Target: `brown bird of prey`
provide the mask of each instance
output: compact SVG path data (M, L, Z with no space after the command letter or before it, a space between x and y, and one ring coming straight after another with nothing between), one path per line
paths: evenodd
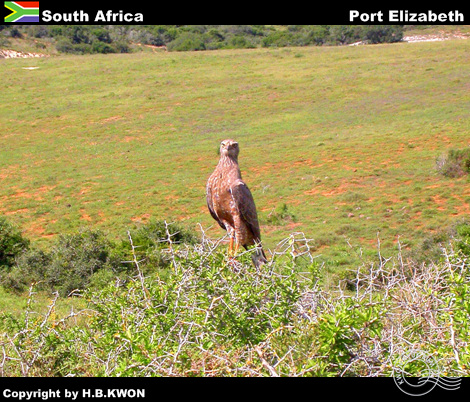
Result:
M229 251L230 258L236 254L240 245L247 249L251 246L255 246L256 250L252 257L254 265L258 267L267 262L265 254L261 246L261 237L256 208L253 197L249 189L242 179L238 163L239 146L236 141L228 139L221 142L220 149L220 159L214 171L208 179L206 187L206 197L208 208L212 217L216 220L221 227L227 231L230 238Z

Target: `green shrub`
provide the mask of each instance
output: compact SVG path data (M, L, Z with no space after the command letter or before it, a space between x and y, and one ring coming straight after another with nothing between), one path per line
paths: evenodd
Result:
M134 244L141 247L148 248L155 246L167 246L169 243L169 235L171 238L171 242L174 244L195 244L198 242L198 238L195 232L188 229L182 225L174 222L169 224L164 220L151 220L151 221L141 226L137 230L131 231Z
M100 53L105 54L110 53L114 53L117 51L112 46L107 43L96 41L92 44L91 48L91 52L94 53Z
M136 25L129 26L119 25L55 25L51 26L40 25L36 26L15 27L8 31L11 35L20 35L24 33L28 36L56 40L57 49L62 52L79 54L92 53L110 53L111 49L117 52L127 52L131 44L135 43L159 46L166 46L169 51L186 51L228 48L248 48L260 46L267 47L302 46L330 44L346 44L358 41L373 43L395 42L401 40L403 33L403 27L395 25L376 26L372 25L261 25ZM101 43L109 45L104 47Z
M127 267L123 264L124 258L101 231L83 230L78 233L67 235L60 235L49 252L33 249L28 251L18 258L16 266L9 275L5 286L18 290L23 290L34 282L39 282L38 288L46 290L58 291L61 296L67 296L74 290L84 290L89 286L94 275L103 270L108 271L116 276L125 271ZM100 283L96 278L93 283Z
M459 150L449 150L447 154L439 157L436 161L436 167L439 173L447 177L452 178L457 178L470 173L470 148L467 148Z
M104 28L95 28L91 30L91 35L93 35L96 39L97 40L101 42L108 43L108 44L112 42L109 30L108 30Z
M125 272L131 277L124 285L115 281L114 272L103 266L88 279L89 290L85 292L86 308L60 317L55 308L59 293L54 295L45 311L36 311L34 305L35 286L31 288L24 314L20 316L4 313L0 314L0 345L3 355L0 361L0 375L5 376L371 376L390 376L405 366L409 376L423 376L424 365L419 361L407 362L406 357L417 353L436 359L440 375L467 377L470 373L468 334L470 330L470 281L468 257L449 249L438 263L416 263L400 255L367 261L354 272L354 287L346 291L343 281L333 288L324 288L319 278L322 268L308 251L305 237L292 235L278 244L268 264L257 270L252 266L249 252L239 254L236 260L227 257L225 248L218 248L207 238L197 244L176 246L168 241L168 232L173 233L172 226L164 225L167 237L161 234L155 237L164 241L171 264L167 275L163 278L159 269L144 277L136 260ZM84 231L79 234L62 237L50 254L29 253L30 265L50 266L58 256L71 259L89 268L93 261L110 262L112 246L100 233ZM460 223L454 227L462 238L470 234L468 225ZM292 254L293 250L305 251L302 256ZM67 272L74 274L72 264Z
M321 25L313 25L305 34L305 45L322 45L326 41L328 34L329 30L327 26Z
M42 282L37 288L50 290L50 287L47 283L47 273L52 260L51 254L44 251L32 248L18 256L15 267L13 267L10 273L4 278L3 285L5 289L10 289L21 293L33 283Z
M328 39L326 43L329 44L340 45L344 45L348 44L362 40L361 32L362 28L356 25L334 25L330 26Z
M372 304L359 303L352 298L347 298L337 303L332 311L328 311L322 314L318 318L318 324L315 329L318 352L323 356L327 356L328 363L336 365L343 366L349 363L356 355L361 344L370 341L375 338L380 337L382 328L384 324L382 318L385 310L380 303Z
M262 39L262 47L284 47L293 45L293 34L288 31L276 31L271 33L267 36Z
M383 43L389 43L398 42L402 40L403 36L403 28L398 25L367 25L362 28L362 39L372 44Z
M168 50L173 51L191 51L204 50L206 49L205 44L200 34L189 32L184 32L179 35L176 39L170 42L167 46Z
M15 257L28 248L30 243L26 238L24 238L18 228L8 222L5 217L0 217L0 268L10 268L14 263Z
M82 230L77 233L59 236L49 251L32 248L24 251L28 244L26 240L22 239L19 232L12 232L15 236L11 236L12 227L8 225L10 236L3 236L4 242L9 251L5 255L11 268L3 276L3 287L17 291L23 291L33 283L38 282L37 289L59 291L61 296L67 296L73 289L83 290L91 286L96 289L107 283L112 282L117 278L125 282L126 272L133 267L129 262L134 261L134 255L142 263L144 272L152 271L158 268L168 268L170 259L161 251L169 247L169 236L173 247L177 247L183 244L195 244L198 240L195 233L178 224L168 225L168 233L165 221L158 221L154 220L132 231L134 251L128 238L124 239L118 244L112 243L100 230Z
M437 232L426 235L421 242L414 247L410 252L412 257L415 261L424 262L428 263L432 261L439 261L442 257L442 248L448 246L451 239L451 235L452 229L446 228L437 231Z
M464 222L456 225L456 248L467 257L470 257L470 223Z
M198 242L197 234L178 223L167 224L165 220L151 220L151 221L135 229L130 231L134 247L134 251L138 260L142 262L146 265L150 265L151 268L168 266L169 262L167 258L163 255L161 251L169 246L169 237L173 245L180 245L185 244L192 245ZM128 238L121 241L120 248L121 252L126 256L126 261L132 260L132 250L130 242Z
M100 230L83 230L76 234L66 235L61 235L58 239L51 251L51 262L47 270L45 280L48 285L53 289L58 291L62 296L66 296L72 291L76 289L85 289L88 285L92 276L99 271L103 269L113 270L117 272L126 270L122 263L122 256L114 252L113 245Z
M56 45L56 49L60 52L67 53L79 53L72 43L70 39L66 38L62 38L57 41Z
M462 253L466 256L470 256L470 222L459 220L448 226L427 235L417 244L410 250L406 252L406 257L411 259L419 263L428 263L437 262L443 259L443 249L452 244L454 248Z
M296 222L296 217L294 213L289 209L286 203L283 203L274 210L269 213L266 219L266 222L271 225L279 225L284 224L287 222Z
M230 39L228 47L233 48L254 48L254 46L246 37L238 35L235 35Z
M117 53L127 53L131 52L131 48L130 48L129 44L124 41L118 41L114 43L114 47Z
M102 359L110 363L107 369L101 365L99 375L120 375L129 376L152 375L194 375L205 370L201 364L207 351L226 349L226 353L234 356L245 348L258 344L267 338L269 334L286 326L295 312L295 303L301 295L294 270L284 271L282 275L269 270L258 272L252 268L249 256L236 265L227 264L226 255L220 251L212 253L200 252L195 248L190 248L188 253L178 253L174 256L172 273L162 281L159 275L147 278L137 277L130 281L126 287L107 286L99 292L90 295L91 307L96 313L90 324L91 333L84 335L91 340L94 353L93 362L96 363ZM92 333L100 333L100 337L93 337ZM236 359L231 363L236 367ZM169 353L174 357L168 360Z

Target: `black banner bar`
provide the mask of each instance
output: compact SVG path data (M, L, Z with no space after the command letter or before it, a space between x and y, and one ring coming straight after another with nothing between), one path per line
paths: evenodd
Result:
M396 399L421 395L422 389L418 387L405 388L396 384L393 378L367 378L363 377L331 378L210 378L170 378L166 377L154 378L97 378L84 377L80 378L0 378L0 401L17 402L56 402L105 401L109 402L132 401L139 402L186 398L190 399L205 398L218 392L228 392L232 398L245 398L265 400L271 397L305 398L317 399L320 392L330 399L336 400L340 398L349 399L356 396L365 401L376 401L378 396L383 395ZM450 398L459 401L468 396L469 377L462 377L457 388L447 389L439 384L428 389L423 397Z

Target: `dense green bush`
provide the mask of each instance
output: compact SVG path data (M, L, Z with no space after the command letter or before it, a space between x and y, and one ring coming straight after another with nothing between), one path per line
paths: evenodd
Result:
M102 335L93 346L96 352L95 363L102 358L112 362L109 373L103 366L102 375L131 375L164 374L196 375L202 371L201 360L213 348L219 349L226 344L227 353L236 353L248 345L256 344L264 340L270 333L286 326L294 312L293 306L300 294L292 272L283 276L268 272L247 271L245 266L237 273L225 262L223 256L217 253L210 256L191 252L190 259L186 256L176 257L176 270L163 281L158 278L132 281L124 290L111 286L91 298L92 308L98 313L91 327L92 332L99 331ZM175 359L168 359L169 352Z
M108 44L109 43L106 43L98 41L99 42L94 42L91 47L91 52L94 53L101 53L105 54L110 53L116 53L116 49Z
M118 278L125 282L127 272L132 266L130 262L134 261L134 256L140 262L144 272L169 267L169 258L161 251L169 246L169 238L172 245L193 244L197 243L198 239L195 233L178 224L167 225L165 221L154 220L146 224L132 230L134 250L128 237L116 243L112 242L100 230L82 230L77 233L59 236L49 251L33 248L26 250L29 242L23 238L19 232L10 225L0 223L0 230L4 229L3 242L5 251L5 258L11 268L1 276L4 288L19 291L23 291L36 281L39 289L50 291L59 291L61 296L66 296L73 290L83 290L90 287L97 288Z
M397 42L403 39L403 27L395 25L382 25L378 26L372 25L335 25L331 26L325 25L289 25L287 30L278 30L267 33L262 40L262 46L267 47L301 46L320 45L345 45L357 42L361 42L373 44L391 42Z
M167 49L171 51L191 51L204 50L206 49L205 44L201 35L189 32L184 32L172 41L167 44Z
M436 161L436 167L439 173L447 177L454 178L460 177L466 174L470 174L470 148L467 148L459 150L452 149L448 151L447 155L443 155L439 157Z
M294 43L294 35L287 31L276 31L263 38L262 43L262 47L281 47L292 46Z
M47 252L33 248L31 248L18 256L16 264L9 273L3 276L2 280L2 284L5 289L20 292L22 292L36 282L41 284L36 289L45 289L50 292L51 286L48 282L48 273L52 258L51 254Z
M58 291L61 296L67 296L74 290L83 290L90 286L93 276L100 271L109 271L113 277L117 276L127 268L123 265L124 257L117 252L115 247L101 231L83 230L78 233L60 236L48 252L36 249L31 249L18 257L16 265L6 278L5 286L18 290L23 290L35 282L39 282L39 288L51 291Z
M23 237L19 229L7 221L5 217L0 216L0 270L9 269L14 263L15 257L29 247L29 240Z
M73 45L70 39L66 38L61 38L59 39L58 39L56 44L56 48L59 52L68 53L79 53L77 48Z
M51 262L48 268L46 277L46 281L54 290L58 290L61 295L65 296L75 289L85 289L88 285L91 277L100 270L113 270L118 273L124 269L122 265L122 256L114 253L113 246L103 233L99 231L89 230L84 230L76 234L60 236L51 251Z
M103 26L71 25L61 25L53 27L35 26L30 28L30 33L37 37L53 37L56 41L56 49L61 52L68 53L84 54L89 53L105 53L126 52L130 50L129 45L124 46L123 39L120 35L114 35L114 32L108 27Z
M456 225L456 248L465 256L470 258L470 222L463 222Z
M325 43L328 35L328 30L329 30L328 26L322 25L313 25L308 29L304 30L304 41L301 45L321 45Z
M119 245L120 253L126 256L126 261L133 260L133 252L137 259L144 267L144 269L166 268L169 264L169 259L161 251L169 247L171 241L172 245L195 244L199 241L198 237L195 232L178 223L173 223L169 224L164 220L152 220L129 231L133 242L134 250L132 250L131 244L129 238L123 239Z
M389 43L398 42L402 40L403 36L403 30L401 26L395 25L373 25L363 27L362 39L368 41L366 42L374 44L381 43Z

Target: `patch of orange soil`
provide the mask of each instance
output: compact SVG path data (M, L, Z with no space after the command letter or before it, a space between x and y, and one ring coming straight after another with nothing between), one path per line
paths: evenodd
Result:
M93 186L99 185L99 183L95 182L90 182L89 181L88 186L84 187L81 188L78 194L79 195L84 195L90 192L93 188Z
M303 225L303 223L301 222L292 222L288 224L287 227L289 230L290 231L291 231L296 228Z
M57 233L49 232L51 231L46 232L45 224L46 222L50 223L54 223L58 220L50 220L50 221L45 217L43 217L38 220L37 221L32 223L29 227L25 228L25 232L31 234L33 238L34 237L38 237L49 238L53 237L58 234Z
M115 121L121 120L123 117L119 115L115 115L117 116L114 116L101 120L102 125L103 124Z
M464 196L469 197L470 195L470 189L468 190L462 194L452 194L452 196L459 200L462 204L454 208L458 209L457 210L457 213L453 213L453 216L461 216L463 215L470 216L470 205L469 203L465 201Z
M3 198L21 198L34 199L38 201L42 201L43 199L43 195L48 192L55 188L57 186L48 186L46 185L39 188L35 191L30 193L23 191L19 191L16 193L10 196L6 196Z
M17 210L8 211L4 212L4 215L13 215L19 213L24 213L29 211L29 208L21 208Z
M12 174L23 173L27 170L23 167L20 167L20 165L11 165L4 168L0 169L0 179L3 180L9 178Z
M80 219L87 221L90 221L88 222L92 221L92 219L88 214L84 213L83 213Z
M438 205L437 208L440 211L445 211L446 209L444 205L446 204L447 200L443 198L439 195L434 195L433 197L432 195L433 202Z
M465 203L460 206L456 207L456 208L458 212L453 214L455 216L470 216L470 204L466 203Z
M140 216L133 217L130 219L134 222L142 222L147 221L150 217L151 215L148 213L146 213Z
M248 171L253 173L257 176L267 172L289 169L300 166L307 166L311 168L316 168L320 167L324 165L324 163L317 163L311 159L307 158L306 159L302 159L295 161L289 161L274 163L269 162L265 163L261 166L257 167L249 167Z
M327 197L339 195L344 193L348 190L340 187L334 188L328 191L321 192L322 196Z
M314 195L319 193L321 191L317 188L314 188L310 190L304 192L304 194L309 195Z
M340 184L340 185L328 191L326 191L322 192L322 195L326 197L334 196L339 195L345 193L349 190L356 190L359 188L363 188L367 187L366 185L362 184L360 179L352 178L354 179L346 178L348 179L343 179Z
M441 187L441 183L438 183L424 187L427 189L434 189L439 188Z

